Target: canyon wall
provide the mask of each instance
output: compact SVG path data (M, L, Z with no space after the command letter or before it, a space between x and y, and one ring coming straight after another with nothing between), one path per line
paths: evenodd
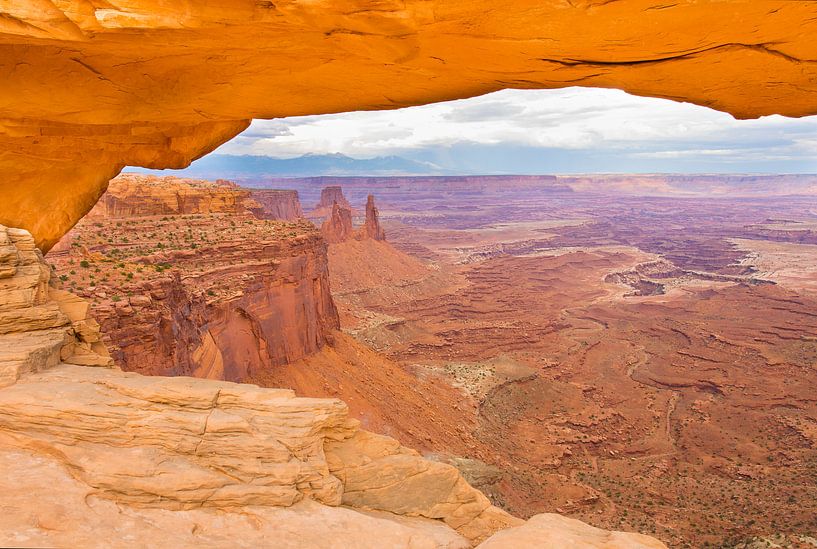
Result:
M107 191L88 215L89 219L112 218L123 218L135 216L202 214L216 213L233 214L244 214L262 207L252 199L249 191L241 189L234 183L222 180L210 181L171 177L161 177L137 174L124 174L115 178L109 183Z
M339 327L338 315L330 293L325 241L310 223L304 221L288 222L258 219L259 205L247 191L232 184L137 176L121 176L112 181L110 197L107 193L87 217L48 255L62 275L59 284L89 299L115 360L122 368L147 374L182 375L241 381L313 354L330 340L332 331Z
M274 219L294 221L304 216L297 190L261 189L252 189L250 192L252 198L260 204L261 208L256 212L256 216L265 219Z
M326 5L316 3L236 1L227 8L201 0L174 3L70 0L56 4L37 0L21 0L5 5L0 30L0 74L4 83L0 96L0 190L7 199L0 206L0 223L30 229L40 249L47 250L101 197L109 179L127 165L179 169L241 132L251 119L394 108L478 95L505 88L614 87L636 94L688 101L749 118L773 113L800 116L817 113L814 94L817 78L817 6L810 2L740 0L664 3L653 0L554 2L519 0L509 3L420 1Z
M314 234L289 242L249 242L244 245L232 243L215 246L204 255L167 254L164 260L174 265L177 272L170 276L157 276L132 291L133 295L125 301L104 303L94 309L94 313L107 336L114 342L113 355L123 368L147 374L182 375L240 381L279 365L290 363L319 350L331 336L331 331L339 327L337 313L330 294L325 245L318 235ZM188 263L208 262L207 268L191 273Z

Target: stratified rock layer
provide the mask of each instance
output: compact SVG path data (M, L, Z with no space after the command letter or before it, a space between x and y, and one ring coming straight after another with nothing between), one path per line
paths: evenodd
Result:
M259 218L286 220L293 221L304 216L298 194L298 191L294 190L264 189L250 189L251 197L261 205L261 209L255 213Z
M322 188L319 202L315 206L310 214L313 217L317 218L324 217L332 213L335 204L344 209L349 210L351 216L354 214L354 210L343 193L341 185L332 185Z
M385 232L380 223L379 218L379 213L374 201L374 196L369 193L365 211L365 220L364 225L359 229L358 239L369 239L383 241L386 239Z
M349 419L346 405L337 400L296 398L291 391L187 378L146 377L117 370L60 365L26 377L0 391L0 441L7 445L58 457L76 479L88 485L91 495L138 507L184 510L207 508L238 510L247 506L290 506L306 497L328 506L347 505L442 520L474 541L519 521L492 507L484 495L467 485L453 466L427 461L393 440L359 431L355 420Z
M330 214L321 226L321 232L323 237L326 242L331 244L346 241L354 235L351 210L347 207L342 206L335 201L331 208Z
M0 189L6 199L0 208L0 223L30 229L42 250L50 247L95 203L109 179L127 164L158 168L181 167L242 131L250 119L398 107L472 96L504 88L615 87L635 94L689 101L746 117L776 113L799 117L817 112L817 40L817 6L812 2L738 0L665 3L656 0L596 1L517 0L498 4L492 1L363 1L335 3L234 1L224 5L198 0L183 2L69 0L57 3L38 0L21 0L4 5L0 31Z
M98 324L88 316L88 303L71 294L51 287L51 269L35 246L33 237L27 231L0 226L0 387L13 383L21 376L53 366L61 361L91 366L113 366L112 361L102 343Z
M60 283L92 301L94 314L100 323L115 360L123 369L158 375L183 375L240 381L315 353L330 340L332 331L339 327L338 315L330 293L326 244L310 223L260 220L248 215L196 214L83 220L49 255L65 279Z
M217 213L232 214L245 214L262 209L261 205L252 199L248 190L241 189L234 183L227 181L210 181L171 177L162 177L134 174L123 174L111 180L106 193L102 196L98 203L89 213L89 219L174 215L205 214Z

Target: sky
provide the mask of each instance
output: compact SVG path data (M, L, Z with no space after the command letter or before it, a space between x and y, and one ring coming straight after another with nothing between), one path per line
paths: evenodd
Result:
M463 173L712 172L735 173L817 173L817 116L795 119L775 115L753 120L736 120L730 115L695 105L654 98L635 97L619 90L571 88L556 90L505 90L474 98L389 111L360 112L254 121L246 131L217 150L221 154L291 158L309 154L341 154L360 159L394 155L428 164L444 172Z

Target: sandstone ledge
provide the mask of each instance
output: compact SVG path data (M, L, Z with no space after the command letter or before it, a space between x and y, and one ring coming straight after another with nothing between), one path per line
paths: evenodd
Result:
M339 400L296 397L292 391L201 379L150 377L109 369L62 364L21 377L16 384L0 389L0 461L6 474L0 484L13 511L0 518L0 544L110 546L155 543L164 533L179 546L217 546L231 535L239 536L235 546L268 546L274 538L276 547L349 547L466 548L487 538L480 548L566 547L659 549L666 546L647 536L605 531L556 515L541 515L525 523L492 506L484 495L468 485L453 466L427 460L390 438L359 430L356 421L348 418L346 405Z
M183 511L206 508L238 512L250 506L288 507L307 498L328 506L346 505L403 515L440 519L469 539L479 541L501 528L521 522L491 506L486 497L466 484L453 466L428 461L391 439L358 430L357 421L349 418L346 405L338 400L295 397L293 391L190 378L148 377L116 370L60 364L44 371L27 375L0 391L0 438L7 445L55 458L94 496L135 507Z

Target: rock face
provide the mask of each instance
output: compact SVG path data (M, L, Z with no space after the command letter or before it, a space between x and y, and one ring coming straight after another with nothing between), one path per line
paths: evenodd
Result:
M16 384L0 390L0 449L15 448L54 458L85 486L87 495L132 507L172 510L214 509L237 512L249 506L288 507L306 498L327 506L343 505L441 520L470 540L478 541L499 529L522 522L491 506L483 494L467 485L453 466L428 461L393 440L359 430L355 421L348 418L346 406L338 400L297 398L291 391L187 378L146 377L117 370L61 365L21 378Z
M100 321L116 362L127 370L156 375L182 375L239 381L314 353L325 345L340 322L330 293L326 245L312 225L264 221L246 216L206 216L149 218L116 218L101 222L85 220L66 237L65 252L54 252L53 260L66 279L62 286L75 289L93 302L95 317ZM162 235L184 235L184 240L161 239ZM99 239L100 234L108 235L108 240Z
M815 113L817 7L811 2L702 1L667 4L656 0L549 2L518 0L511 3L417 1L329 6L314 3L235 1L227 9L201 0L165 4L140 0L99 3L73 0L58 3L24 0L5 6L0 31L0 70L4 85L0 95L0 187L6 199L0 208L0 223L28 228L42 249L49 249L97 200L109 179L127 164L158 168L182 167L242 131L251 119L371 109L385 109L471 96L504 88L617 87L635 94L688 101L747 117L776 113L795 117ZM341 85L352 77L357 86Z
M273 219L293 221L304 216L298 194L298 190L258 189L254 189L250 191L251 197L261 205L261 209L255 213L257 216L264 219Z
M33 237L24 230L0 226L0 386L12 384L22 375L52 366L62 361L85 365L112 366L113 363L100 339L99 325L88 317L88 304L68 293L50 287L51 270L35 246Z
M320 201L315 206L310 215L314 217L324 217L332 212L335 204L339 205L342 208L349 210L351 216L353 212L352 207L342 192L342 187L338 185L325 186L321 191Z
M321 232L326 242L331 244L346 241L354 235L352 223L352 214L349 208L342 206L336 202L333 203L329 217L324 222L321 227Z
M89 213L89 219L174 215L205 214L217 213L230 214L243 214L260 209L261 205L252 200L249 191L241 189L234 183L222 180L210 181L136 174L123 174L110 181L107 192L100 198L98 203Z
M364 224L357 230L353 230L352 211L349 207L334 202L327 218L321 226L321 232L327 243L334 244L344 242L353 238L357 240L369 240L385 241L385 232L379 223L379 214L374 202L374 197L371 193L368 197ZM327 187L324 191L335 188L340 189L340 187Z
M381 227L379 219L379 213L374 202L374 196L369 193L367 200L365 215L365 221L358 234L358 239L369 239L381 241L384 241L386 238L384 229Z

